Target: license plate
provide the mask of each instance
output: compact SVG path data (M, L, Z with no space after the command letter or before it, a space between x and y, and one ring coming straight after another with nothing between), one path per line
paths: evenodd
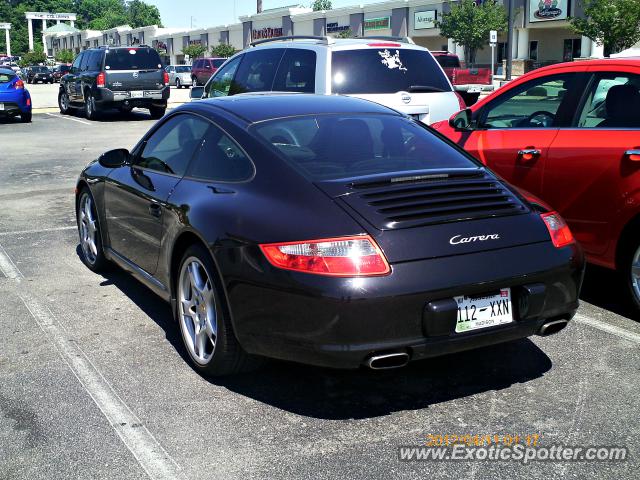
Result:
M469 93L480 93L482 90L482 88L480 87L469 87L468 92Z
M498 292L489 294L482 296L459 296L454 298L458 306L458 314L455 332L461 333L513 322L513 318L511 296L511 292L509 288L503 288Z
M142 91L131 91L130 93L130 97L133 98L141 98L144 96L144 92Z
M4 111L5 108L3 103L0 103L0 111Z

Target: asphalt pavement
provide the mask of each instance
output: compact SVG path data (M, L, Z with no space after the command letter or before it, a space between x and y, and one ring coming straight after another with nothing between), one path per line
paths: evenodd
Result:
M563 332L547 338L537 337L411 364L408 368L383 372L331 370L273 361L260 371L216 380L205 380L190 369L168 306L125 273L115 269L104 275L94 274L81 264L75 227L73 190L79 170L106 149L131 148L154 123L144 111L127 118L114 113L97 122L51 112L34 115L33 123L0 122L0 424L0 479L172 479L277 479L338 478L342 479L507 478L549 479L560 478L636 479L640 466L640 354L640 324L636 315L621 304L617 278L605 270L589 268L578 317ZM423 445L428 435L539 435L539 445L627 446L630 458L622 462L537 462L525 466L516 461L404 462L398 460L398 446Z

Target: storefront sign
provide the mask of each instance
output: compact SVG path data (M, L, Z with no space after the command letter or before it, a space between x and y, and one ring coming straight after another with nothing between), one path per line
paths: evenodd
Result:
M435 23L437 19L437 10L427 10L429 11L415 12L414 15L414 30L424 29L428 29L435 28Z
M252 30L252 39L254 40L274 38L283 36L283 28L274 28L266 27L268 28L256 29Z
M338 22L333 22L331 23L327 23L326 29L327 33L337 33L351 29L349 25L340 26Z
M364 19L364 31L390 29L390 17L384 17L380 18Z
M76 21L76 13L58 13L36 12L25 12L25 18L33 20L67 20Z
M568 0L529 0L530 22L537 22L559 20L566 20L568 15Z

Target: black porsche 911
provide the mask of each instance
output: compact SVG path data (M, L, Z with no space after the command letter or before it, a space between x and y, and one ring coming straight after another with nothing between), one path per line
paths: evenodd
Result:
M584 267L583 255L562 218L539 203L532 203L453 144L420 123L380 105L354 98L304 95L243 95L182 105L158 122L130 152L124 149L107 152L83 170L77 185L77 217L84 263L95 272L111 262L121 266L171 305L193 366L205 375L231 374L247 367L254 358L271 357L330 367L383 369L405 365L408 361L561 330L576 312Z

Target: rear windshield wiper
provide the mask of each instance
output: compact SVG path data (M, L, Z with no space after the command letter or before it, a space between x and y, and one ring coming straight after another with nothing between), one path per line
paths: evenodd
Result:
M416 92L414 93L423 92L443 92L447 91L436 87L435 87L424 85L413 85L409 87L408 92Z

